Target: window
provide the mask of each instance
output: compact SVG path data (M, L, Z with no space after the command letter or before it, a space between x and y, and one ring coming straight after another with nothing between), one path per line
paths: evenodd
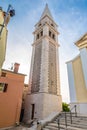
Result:
M2 72L1 75L1 77L6 77L6 73L4 72Z
M56 35L52 34L52 37L55 41L55 36Z
M43 31L41 31L41 36L43 36Z
M49 31L49 35L51 38L51 31Z
M39 34L37 34L37 39L39 39Z
M4 83L0 83L0 91L2 92L6 92L7 90L7 88L8 84Z
M37 26L41 26L41 22L40 24Z
M52 24L50 25L54 27L54 25Z

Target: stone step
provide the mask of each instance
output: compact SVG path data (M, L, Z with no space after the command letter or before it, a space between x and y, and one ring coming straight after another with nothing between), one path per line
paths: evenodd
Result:
M59 118L60 118L60 130L87 130L87 117L78 116L76 117L75 117L73 112L72 116L72 123L71 125L70 113L67 113L67 129L66 127L65 120L65 116L63 112L61 117L61 114ZM58 130L58 121L57 123L58 118L56 117L54 120L46 125L44 129L43 127L43 130Z
M83 120L77 119L73 120L75 119L72 119L73 122L78 122L87 123L87 120ZM66 119L61 118L63 119L61 119L59 120L64 122L65 120ZM70 117L68 120L67 118L67 122L71 121ZM58 120L54 121L57 122L57 121Z
M71 127L72 126L67 126L67 128L63 125L61 125L60 128L60 130L85 130L81 128ZM48 126L45 127L45 129L52 130L58 130L58 127L56 127L48 125ZM87 130L87 129L86 128L86 130Z
M48 126L46 126L44 127L50 130L58 130L58 127Z
M75 119L72 118L73 123L74 122L78 122L87 123L87 120ZM65 119L63 118L59 120L61 121L59 122L65 122ZM70 122L71 121L70 117L68 120L67 118L67 122ZM58 122L56 119L54 122Z
M49 130L51 129L45 128L42 129L45 130Z
M77 117L73 117L72 115L72 119L73 119L86 120L87 122L87 118ZM65 116L62 116L61 119L65 119ZM67 119L70 119L70 116L67 116ZM57 120L59 118L57 117L55 120Z
M81 122L77 123L79 122L73 122L71 125L71 122L67 122L67 125L70 126L81 128L87 129L87 123L83 123ZM65 125L65 122L60 122L60 125ZM56 124L57 126L59 125L55 122L52 123Z
M72 116L73 117L85 119L87 119L87 116L81 116L77 114L77 116L71 113L72 114L69 113L67 114L66 115L68 117L70 117L71 114ZM60 118L60 116L64 117L65 115L64 113L59 115L55 118L57 118L59 116Z
M82 120L82 121L78 119L79 120L72 120L73 124L74 123L80 123L81 122L83 124L87 124L87 121L83 120L85 121ZM60 123L65 122L65 118L64 120L60 120ZM71 120L68 120L66 121L70 123L71 121ZM53 122L57 123L59 122L55 121Z
M87 120L87 116L77 116L77 117L72 115L72 118L76 119L75 118L77 119L78 118L83 120ZM61 118L64 118L65 116L66 115L62 115ZM71 115L67 115L67 118L71 117L69 116ZM56 120L58 117L57 115Z

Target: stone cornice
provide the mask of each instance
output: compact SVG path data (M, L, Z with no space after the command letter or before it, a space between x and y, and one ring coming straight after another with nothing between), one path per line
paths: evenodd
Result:
M77 47L82 48L87 47L87 33L81 37L75 44Z

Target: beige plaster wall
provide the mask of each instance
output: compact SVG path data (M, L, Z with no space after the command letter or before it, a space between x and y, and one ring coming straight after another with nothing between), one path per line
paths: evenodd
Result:
M29 120L30 118L31 120L31 116L32 110L31 104L35 104L34 118L40 119L40 120L45 118L47 117L52 113L56 112L60 112L62 110L61 97L60 95L58 96L52 94L44 93L39 93L35 94L27 95L26 100L26 102L25 107L26 105L25 109L24 120L25 122Z
M1 74L1 69L4 61L5 59L6 49L7 35L7 31L6 26L4 26L2 32L0 36L0 72ZM4 20L3 10L2 12L0 9L0 25L2 25ZM3 26L0 26L0 32L2 27Z
M73 68L74 77L76 90L77 100L79 102L87 102L87 92L85 84L83 72L82 67L80 56L78 57L72 62Z

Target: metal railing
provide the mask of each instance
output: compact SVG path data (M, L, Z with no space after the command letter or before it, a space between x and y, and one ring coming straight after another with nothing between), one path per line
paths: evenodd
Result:
M75 104L71 109L70 111L70 115L71 123L72 125L72 111L74 108L75 112L75 117L77 117L77 109L76 111L77 107Z
M57 120L58 124L58 130L60 130L60 120L62 116L61 112L58 116Z
M70 117L71 125L73 123L72 120L73 122L72 117L72 113L73 115L72 111L74 108L75 113L75 117L77 117L77 106L75 104L70 110ZM63 116L63 114L61 112L58 116L57 120L58 126L58 130L60 130L60 121ZM67 112L64 112L65 121L65 125L67 129ZM69 113L69 112L68 111L68 113Z

